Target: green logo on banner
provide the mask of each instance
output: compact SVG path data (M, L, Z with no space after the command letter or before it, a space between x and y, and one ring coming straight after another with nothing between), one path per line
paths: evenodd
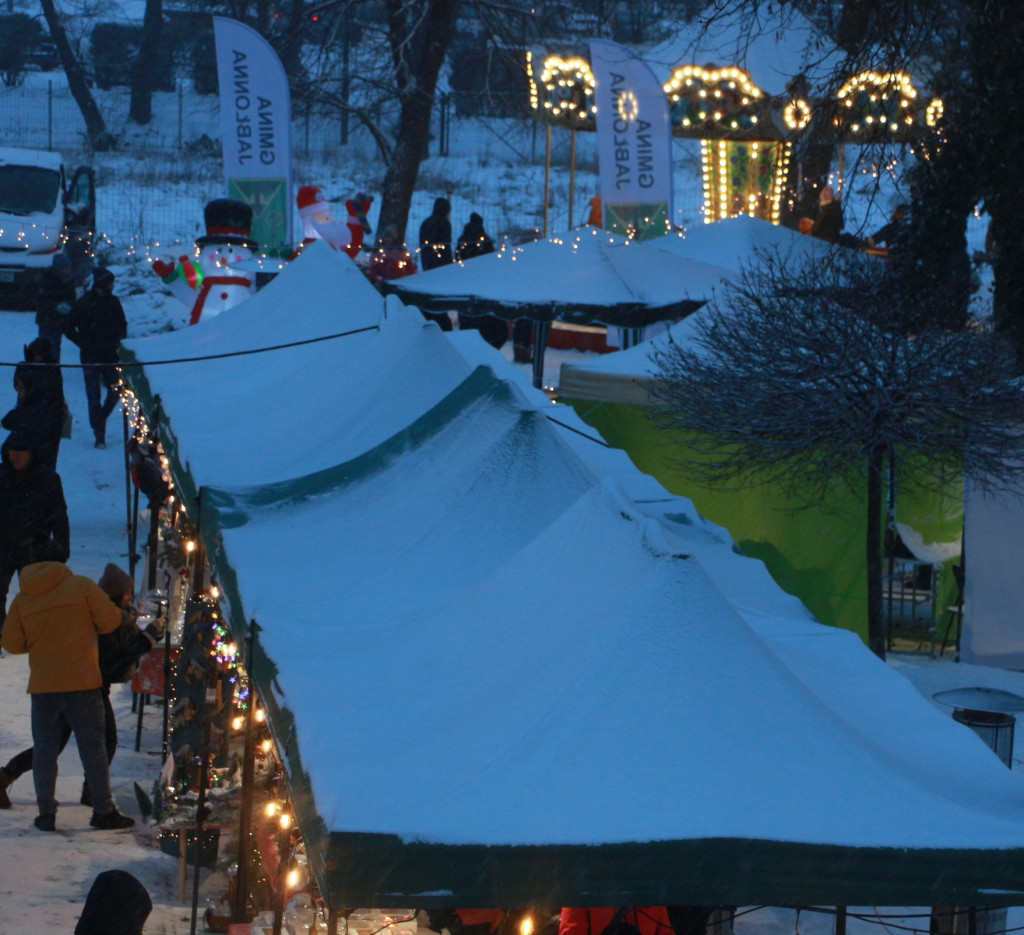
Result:
M649 240L666 234L669 230L668 207L666 202L645 202L605 204L605 229L638 240Z
M263 250L279 250L287 245L288 237L288 224L289 212L287 180L282 178L254 179L244 179L232 178L229 182L229 197L246 202L253 210L252 238L258 242Z

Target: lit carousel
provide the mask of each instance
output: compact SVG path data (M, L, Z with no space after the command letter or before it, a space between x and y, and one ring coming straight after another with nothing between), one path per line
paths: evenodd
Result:
M831 145L839 151L841 186L844 145L916 143L937 134L942 118L942 101L924 97L906 72L865 70L843 77L844 55L812 25L795 13L783 23L754 23L724 18L705 29L700 23L641 55L661 82L669 102L673 136L700 140L703 175L703 213L706 223L746 214L780 224L785 200L795 198L803 180L803 154L811 144ZM560 127L573 133L570 186L575 186L575 133L595 130L595 80L586 57L533 50L527 60L533 112L547 127L549 170L551 129Z

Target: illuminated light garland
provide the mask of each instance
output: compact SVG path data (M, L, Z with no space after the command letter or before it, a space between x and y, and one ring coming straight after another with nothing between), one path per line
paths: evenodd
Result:
M865 71L849 79L837 92L837 101L843 106L840 112L833 120L834 126L855 133L875 131L877 127L884 127L887 133L896 133L901 126L908 126L914 123L913 107L918 95L908 75L901 71L882 73L871 71Z
M929 103L925 113L925 120L928 127L937 128L942 122L944 115L944 106L943 101L939 98L935 98Z
M684 127L719 124L733 130L751 129L760 123L762 115L760 102L765 93L752 81L747 73L738 67L707 69L700 66L687 65L677 67L663 89L669 100L672 125Z
M807 101L802 99L794 99L789 102L785 108L783 114L783 118L786 125L789 129L798 131L806 128L810 122L812 114L811 108Z
M539 82L532 81L532 64L531 69L531 106L536 110L543 110L552 118L566 121L574 125L592 120L596 112L594 93L596 83L588 62L580 57L565 59L553 54L545 60ZM543 88L545 96L542 102L539 88Z

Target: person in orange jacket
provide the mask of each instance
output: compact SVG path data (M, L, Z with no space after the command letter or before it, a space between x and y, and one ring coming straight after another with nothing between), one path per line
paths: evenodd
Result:
M133 826L134 820L119 813L111 793L105 742L105 717L102 690L103 680L99 664L98 635L116 631L122 622L121 611L98 585L85 576L76 575L61 561L44 561L24 566L19 572L20 590L10 608L3 631L2 647L11 654L29 654L32 733L34 742L33 773L39 814L33 823L41 831L55 831L57 762L63 726L67 724L73 731L93 803L92 827L109 831Z

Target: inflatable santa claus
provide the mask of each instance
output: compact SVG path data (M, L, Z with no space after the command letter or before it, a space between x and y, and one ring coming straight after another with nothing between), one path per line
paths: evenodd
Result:
M371 229L366 216L373 198L361 193L345 202L348 215L345 225L334 220L332 208L326 200L320 187L315 185L304 185L298 191L296 201L303 224L303 246L318 240L324 240L334 249L344 252L353 259L358 256L365 236Z
M206 234L196 239L193 255L182 255L175 261L155 260L151 266L175 296L191 309L190 324L213 317L243 301L255 291L252 274L232 267L254 258L258 245L250 236L253 213L248 203L233 199L216 199L206 205L204 211Z

